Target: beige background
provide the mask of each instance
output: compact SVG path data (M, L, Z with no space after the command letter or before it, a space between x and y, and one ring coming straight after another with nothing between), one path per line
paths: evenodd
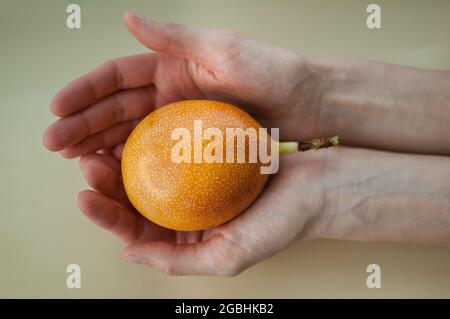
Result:
M65 160L44 150L41 144L41 135L46 126L54 119L47 108L52 95L68 81L108 58L146 51L125 31L121 21L123 10L132 9L155 18L199 26L229 29L249 33L267 42L308 54L355 56L430 68L450 68L450 1L375 1L382 6L383 30L370 31L365 26L367 1L306 1L210 0L80 1L36 1L0 0L0 132L1 146L0 169L0 297L294 297L450 297L450 251L438 248L393 244L367 244L330 241L315 241L305 244L298 244L234 278L196 277L168 277L151 269L125 263L120 256L122 245L109 234L98 229L81 214L75 204L75 195L86 186L80 175L77 162ZM65 7L72 2L82 6L82 29L70 30L65 27ZM372 262L382 266L382 289L370 290L365 287L365 268ZM71 262L82 266L82 288L70 290L65 287L65 268Z

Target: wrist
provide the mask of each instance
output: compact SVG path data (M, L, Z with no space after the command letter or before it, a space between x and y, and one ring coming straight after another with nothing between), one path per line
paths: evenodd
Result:
M324 150L296 153L286 157L285 160L290 160L296 164L299 168L291 178L294 184L291 187L298 193L298 197L292 198L297 216L302 223L296 224L301 227L296 231L300 240L307 240L333 237L334 228L333 221L336 216L335 211L335 202L333 200L339 192L339 183L334 183L332 175L340 172L335 172L336 166L341 166L343 149L337 147Z
M339 126L339 101L343 99L343 92L349 91L344 89L344 83L350 82L351 78L349 62L346 63L342 60L324 57L309 57L308 61L312 75L312 77L317 84L316 87L318 97L315 105L316 113L315 124L316 130L315 135L322 136L334 135L340 133Z
M317 129L320 112L319 107L320 103L321 83L322 79L319 73L315 69L314 63L308 58L289 51L289 62L284 65L283 78L289 85L289 90L285 92L283 103L284 112L283 113L284 124L283 130L285 134L281 133L285 139L305 141L321 137Z
M370 169L364 169L360 164L368 161L365 150L341 147L337 147L315 152L304 152L299 160L304 161L303 168L314 164L313 174L302 175L302 183L308 187L302 189L302 204L301 213L311 212L305 225L304 234L304 239L352 239L359 230L364 228L364 222L367 218L365 209L360 204L365 201L365 194L371 193L370 186L365 183L366 177L370 179L372 173Z
M301 140L306 140L315 138L335 135L339 133L338 129L340 125L339 121L342 115L339 115L342 101L351 97L346 93L351 93L351 86L352 78L354 77L350 60L321 57L307 57L299 56L294 65L289 68L295 72L296 79L291 82L294 83L293 91L290 95L289 104L295 106L296 114L295 114L297 138Z
M450 237L448 232L450 220L448 216L449 208L448 190L450 185L447 180L450 170L449 159L445 157L402 154L343 147L323 151L324 162L319 162L320 158L311 159L321 168L315 169L315 175L305 182L310 186L306 190L315 190L316 198L320 198L316 212L310 215L305 232L305 237L309 239L320 238L365 241L426 242L449 245ZM307 192L305 197L312 197Z

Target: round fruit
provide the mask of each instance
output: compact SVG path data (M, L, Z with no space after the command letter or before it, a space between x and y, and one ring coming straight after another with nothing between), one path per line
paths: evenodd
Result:
M260 162L252 163L248 160L248 140L246 140L246 159L244 163L229 162L225 160L225 136L226 128L258 129L262 126L245 112L229 104L208 100L190 100L170 104L156 110L143 119L131 133L124 147L122 158L122 172L125 189L132 204L140 213L153 222L162 226L177 230L202 230L220 225L228 221L246 209L256 198L262 190L269 176L260 173ZM194 121L201 120L203 132L209 128L216 128L223 132L224 149L223 154L224 158L223 162L205 163L196 163L193 156L191 162L178 162L173 160L172 150L177 141L173 139L172 132L178 128L185 128L190 131L190 136L194 138ZM192 140L191 149L194 154L194 140ZM202 140L202 147L209 143Z

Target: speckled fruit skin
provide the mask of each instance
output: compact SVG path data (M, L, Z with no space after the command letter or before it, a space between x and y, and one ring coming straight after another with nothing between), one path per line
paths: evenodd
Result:
M240 109L229 104L208 100L189 100L170 104L156 110L143 119L131 133L124 147L122 158L122 171L125 190L131 202L140 213L153 222L170 229L187 231L208 229L225 223L246 209L256 198L263 189L269 175L260 174L260 163L174 163L171 158L171 150L176 141L171 140L171 133L176 128L185 127L189 129L193 137L194 120L203 120L203 131L209 127L221 128L225 139L225 128L244 128L253 127L257 130L262 126L249 115Z

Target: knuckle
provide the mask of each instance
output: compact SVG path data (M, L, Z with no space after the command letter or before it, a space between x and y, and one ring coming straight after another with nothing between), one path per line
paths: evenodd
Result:
M224 69L233 70L239 69L244 61L241 60L243 59L242 54L247 48L249 36L243 34L231 31L219 31L217 38L222 39L221 44L221 52L220 59L218 62Z
M187 29L187 26L169 22L169 23L166 24L166 29L169 36L168 36L163 50L167 52L176 52L180 40Z
M115 67L116 59L112 58L110 59L109 59L105 61L100 65L100 69L104 69L106 70L112 68L110 67Z
M124 84L124 80L119 68L118 65L120 58L111 58L102 63L99 67L99 69L104 71L105 72L114 76L115 84L117 88L118 89L119 89L123 88Z
M240 244L240 237L235 234L233 235L228 235L222 234L222 238L220 250L219 254L215 256L215 263L214 268L218 270L219 275L222 275L228 277L234 277L240 274L245 268L245 260L248 258L246 249L243 248Z
M167 29L171 32L177 33L182 32L185 30L186 30L187 26L184 25L171 22L167 22L166 25Z
M124 121L127 120L126 108L125 104L123 100L123 96L119 93L120 94L115 94L113 99L114 99L113 109L114 119L116 123L119 123Z

